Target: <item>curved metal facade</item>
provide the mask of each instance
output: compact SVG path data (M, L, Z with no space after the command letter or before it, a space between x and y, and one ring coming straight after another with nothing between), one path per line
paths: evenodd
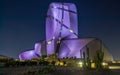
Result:
M78 36L78 30L77 13L76 6L74 4L70 3L51 3L48 10L47 14L46 23L46 41L45 41L41 43L36 43L34 49L34 50L27 51L20 54L19 56L20 60L29 60L33 58L37 58L43 54L47 54L48 55L56 53L58 53L58 57L60 58L67 57L74 57L81 58L83 57L82 53L85 52L86 48L85 48L86 46L90 48L90 57L93 58L95 51L99 49L101 45L99 40L95 41L95 38L89 38L79 39ZM104 47L105 57L105 58L107 61L109 57L112 59L112 57L110 57L111 56L107 49L107 48Z
M46 45L47 55L52 54L56 52L60 52L55 50L57 50L58 43L59 45L63 39L78 38L78 30L77 17L77 13L76 6L74 4L70 3L51 3L48 10L47 14L46 23ZM41 56L41 45L40 43L36 43L35 46L34 50L32 51L27 51L20 54L19 57L21 59L25 59L26 61L26 58L29 59L27 58L31 59L35 57L34 56L32 57L30 53L33 52L31 53L36 53L33 55ZM29 57L30 54L30 58Z
M36 55L34 50L28 50L30 51L26 51L20 54L19 57L20 60L30 60L34 58L35 58L39 57Z
M47 49L47 53L48 55L51 54L55 53L56 51L57 44L61 42L62 39L79 38L77 37L78 33L78 29L77 18L77 13L75 5L71 3L51 3L48 10L47 14L46 23L46 33Z

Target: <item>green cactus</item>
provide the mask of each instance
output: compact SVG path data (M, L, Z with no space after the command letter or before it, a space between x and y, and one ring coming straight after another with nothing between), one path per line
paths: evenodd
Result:
M86 63L85 56L85 52L83 52L83 69L86 69Z
M91 64L89 56L89 49L90 48L86 47L87 58L86 59L87 65L87 69L91 69Z
M89 49L90 48L86 47L87 58L89 59Z
M102 65L103 60L104 56L104 53L101 49L96 51L96 55L94 56L94 60L96 68L97 69L102 69L103 68Z

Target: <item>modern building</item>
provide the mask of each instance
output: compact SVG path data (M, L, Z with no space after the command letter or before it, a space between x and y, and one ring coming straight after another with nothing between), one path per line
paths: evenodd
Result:
M46 40L40 43L40 42L35 44L35 46L33 50L26 51L20 54L19 56L20 60L29 60L33 58L38 58L40 56L45 54L48 55L56 53L58 54L58 58L69 57L73 57L82 58L83 56L83 52L86 52L86 47L88 47L90 51L90 57L92 60L94 56L96 51L100 49L102 49L104 53L104 60L111 61L113 58L109 51L101 41L102 40L100 40L96 38L79 38L78 35L78 29L77 14L77 10L75 4L71 3L51 3L48 10L47 14L46 23Z

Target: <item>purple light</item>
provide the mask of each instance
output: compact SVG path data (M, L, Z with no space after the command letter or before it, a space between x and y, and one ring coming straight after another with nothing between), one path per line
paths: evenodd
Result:
M55 53L58 42L61 42L61 39L65 38L66 39L74 38L78 38L77 36L78 34L77 15L76 11L77 13L75 5L70 3L51 3L49 7L51 7L48 10L47 14L46 23L46 43L47 55ZM31 51L27 51L20 54L19 57L21 59L26 59L24 60L34 58L35 53L36 54L40 56L42 55L41 50L41 43L36 43L35 46L34 51L32 51L32 55L31 53L30 55ZM67 51L62 51L65 52L60 54L63 54L59 56L67 56L65 55L69 53L69 50L65 50ZM64 50L66 49L62 48L60 48Z
M60 50L59 50L60 52L59 52L59 58L62 58L63 56L62 55L63 55L63 53L66 53L67 50L68 53L67 53L67 57L74 57L74 56L78 58L81 58L81 56L80 56L80 50L84 47L90 42L94 40L94 38L91 38L91 39L72 39L72 40L70 39L69 40L64 40L64 41L63 40L61 44ZM65 48L63 49L63 48ZM64 49L66 49L64 50Z
M47 55L53 54L57 52L58 52L58 56L59 58L68 57L73 57L82 58L83 56L83 54L82 53L86 51L86 47L87 45L90 49L90 57L93 58L93 54L94 56L96 50L99 50L101 45L100 40L96 40L96 38L89 38L79 39L78 36L78 27L77 16L77 12L75 4L69 3L51 3L48 10L47 14L46 23L46 41L45 41L41 43L36 43L34 49L34 50L27 51L20 54L19 56L20 60L31 60L33 58L37 58L43 54L45 54L47 51ZM107 60L111 60L112 58L110 54L107 50L106 47L104 51L105 55L105 59ZM102 49L104 47L103 45ZM108 59L109 58L111 59Z
M41 56L41 43L35 43L35 48L34 46L35 52L36 54L40 56Z
M51 54L55 53L57 43L60 37L62 39L65 38L65 39L72 38L79 38L77 37L78 33L77 16L77 14L72 12L77 12L76 9L75 5L70 3L62 3L64 4L60 3L54 3L50 4L47 15L48 17L46 19L46 41L48 42L50 39L52 42L52 43L47 45L47 53L48 55ZM70 31L71 29L73 32L72 34ZM54 36L55 38L54 40L52 39Z
M38 58L39 57L35 54L34 50L28 50L30 51L26 51L20 54L19 57L20 60L30 60L34 58Z

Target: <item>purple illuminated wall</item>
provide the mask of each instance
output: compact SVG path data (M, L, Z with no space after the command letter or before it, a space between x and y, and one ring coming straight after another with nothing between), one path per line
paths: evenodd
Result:
M34 50L28 50L30 51L26 51L20 54L19 57L20 60L29 60L33 58L37 58L39 56L36 55Z
M41 43L36 43L34 49L32 50L28 50L24 52L23 51L20 55L19 53L19 59L22 60L29 60L33 58L39 58L37 57L41 56Z
M58 43L60 43L62 39L79 38L77 37L78 33L78 29L77 18L77 13L75 5L71 3L51 3L48 10L47 14L46 25L46 33L47 49L47 53L48 55L51 54L55 53L56 48Z
M58 57L60 58L67 57L73 57L82 58L80 52L84 53L82 52L84 51L79 51L84 47L90 42L94 40L96 38L93 38L89 39L70 39L62 41L59 52L58 56L59 55Z

